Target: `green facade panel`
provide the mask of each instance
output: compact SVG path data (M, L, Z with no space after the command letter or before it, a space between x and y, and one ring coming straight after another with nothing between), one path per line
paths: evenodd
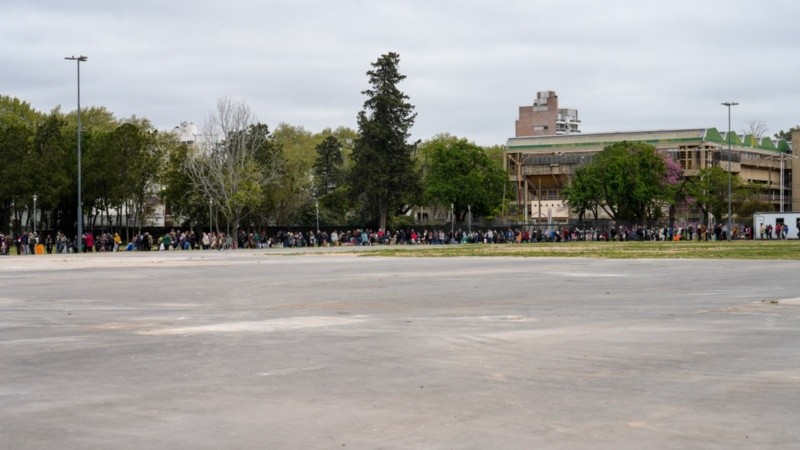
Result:
M777 150L777 148L771 139L767 137L763 138L762 138L760 147L759 148L767 150Z
M758 139L753 134L749 134L744 137L744 138L742 142L744 146L753 147L758 147L759 143Z
M711 142L720 143L724 143L725 141L722 136L716 128L707 128L705 134L704 141Z

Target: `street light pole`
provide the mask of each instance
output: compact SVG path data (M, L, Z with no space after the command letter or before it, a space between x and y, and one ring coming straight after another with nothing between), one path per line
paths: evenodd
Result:
M784 213L784 163L785 159L781 153L780 164L780 206L779 211Z
M731 135L731 107L740 104L736 102L723 102L722 105L728 107L728 131L726 135L726 139L728 143L728 236L728 240L732 240L732 172L731 165L732 153L731 146L732 142Z
M81 154L81 137L80 102L80 63L87 61L88 57L82 55L77 57L73 56L69 57L65 57L65 60L74 60L77 64L77 180L78 184L77 201L77 237L76 241L77 253L81 253L83 236L82 190L81 181L82 183Z
M318 199L316 202L315 200L316 214L316 231L317 235L318 235L320 231L319 218L319 204Z
M33 196L33 231L35 235L36 233L37 211L37 199L38 197L35 193Z
M451 203L450 217L451 223L451 237L453 238L455 237L454 232L454 203Z

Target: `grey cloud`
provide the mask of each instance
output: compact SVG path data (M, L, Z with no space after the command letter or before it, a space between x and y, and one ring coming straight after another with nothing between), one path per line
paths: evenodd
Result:
M19 97L46 111L59 104L67 111L75 108L75 67L62 57L83 52L91 58L82 68L82 101L107 107L120 117L143 116L165 130L184 120L203 121L222 95L240 96L271 126L284 121L316 131L326 127L355 126L355 117L364 100L360 92L367 87L366 71L381 52L396 51L401 55L401 71L408 76L402 86L418 109L414 138L425 139L444 131L489 145L502 143L512 134L518 106L530 103L538 90L557 90L563 106L579 108L585 131L642 130L726 125L726 114L718 103L730 99L740 101L735 120L764 119L773 132L800 123L794 112L798 97L796 86L798 33L793 21L800 11L800 3L788 1L607 1L575 0L571 2L446 0L434 2L418 0L391 2L345 1L146 1L135 2L79 1L12 2L0 17L0 56L6 64L0 65L0 93Z

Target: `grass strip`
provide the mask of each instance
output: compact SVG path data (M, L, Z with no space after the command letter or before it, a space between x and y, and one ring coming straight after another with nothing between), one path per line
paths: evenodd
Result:
M785 241L765 241L665 242L574 242L552 243L496 244L470 244L392 247L363 253L364 256L433 257L566 257L628 259L727 259L754 260L800 260L800 240L787 240Z

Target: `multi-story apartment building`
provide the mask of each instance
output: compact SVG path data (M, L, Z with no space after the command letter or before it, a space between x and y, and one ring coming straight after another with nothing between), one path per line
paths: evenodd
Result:
M566 109L558 107L558 97L554 91L539 91L532 106L519 106L519 118L516 122L515 137L576 134L580 133L578 113L577 109Z
M180 125L174 127L173 132L181 143L185 143L189 146L193 146L197 144L199 134L197 125L192 122L187 122L185 121L180 123Z

